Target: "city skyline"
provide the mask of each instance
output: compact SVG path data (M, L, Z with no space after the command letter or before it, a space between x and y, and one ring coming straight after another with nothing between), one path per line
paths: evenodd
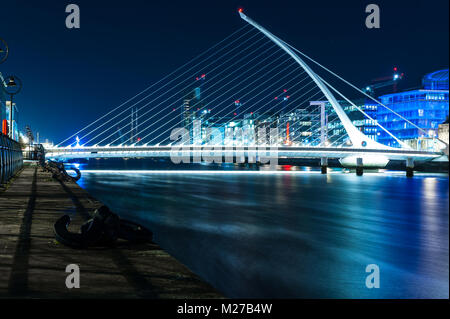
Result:
M449 299L449 88L448 1L379 0L376 4L355 1L241 0L213 1L202 0L162 2L131 0L126 3L81 0L70 4L52 0L4 2L0 18L0 300L34 299L145 299L145 305L171 315L219 317L226 315L276 316L284 309L296 314L300 301L354 299Z
M335 4L326 5L321 8L321 15L329 20L317 22L305 16L306 12L317 13L317 5L288 3L293 12L282 13L288 16L296 14L302 16L301 21L275 18L275 13L282 12L283 2L275 6L259 2L257 8L251 1L221 5L213 5L200 1L186 7L183 3L168 10L136 2L130 11L135 17L126 23L118 21L118 7L95 5L80 1L82 27L78 30L66 30L63 23L65 16L63 5L50 7L44 1L39 8L34 8L33 19L22 20L19 11L28 12L31 8L24 7L18 8L9 3L5 11L15 12L15 22L2 16L1 22L18 28L8 28L2 36L8 40L12 54L1 70L4 74L17 73L24 81L24 91L16 97L20 113L20 128L29 125L45 137L57 142L76 130L79 124L86 124L132 96L219 40L236 29L241 26L235 10L241 6L257 18L261 17L283 38L292 44L301 48L360 86L370 83L371 79L389 74L393 66L397 66L407 75L401 84L403 88L415 87L425 73L446 67L444 57L448 55L448 43L439 43L440 52L432 52L418 45L415 52L406 52L411 45L411 35L401 32L402 28L412 27L417 10L413 10L404 3L391 4L382 2L382 26L380 30L367 30L363 24L365 16L363 5L343 7ZM443 4L434 4L425 8L429 15L421 15L422 20L430 19L430 23L422 23L415 36L427 35L426 45L432 47L446 31L443 27L449 22L438 18L443 14L438 6ZM43 31L50 36L37 42L31 38L23 40L24 30L31 32ZM158 12L151 22L134 11L148 7L150 12ZM374 44L373 49L384 54L382 60L367 47L382 36L384 45ZM156 22L165 27L158 28L159 35L152 32L151 24ZM43 116L50 119L51 126L38 124ZM356 47L366 48L355 56L351 43ZM170 49L175 44L168 40L173 39L183 50ZM213 25L214 30L202 29L201 24ZM94 21L94 13L98 14L102 8L102 18ZM356 72L363 64L367 69L367 73ZM225 23L209 23L214 17ZM336 48L348 54L336 56ZM59 42L55 43L49 39L55 34ZM168 27L177 16L176 27ZM44 54L41 48L44 44L49 48ZM180 30L184 31L185 39L180 38ZM355 43L350 39L357 36L359 41ZM398 35L392 35L393 30L398 30ZM21 45L16 45L17 39L21 39ZM417 54L423 59L417 63ZM420 0L415 7L424 5ZM273 11L268 17L268 7ZM403 16L395 18L400 11ZM200 21L192 25L191 20ZM393 55L386 60L386 54ZM194 45L182 44L186 41ZM42 18L41 24L35 23ZM336 20L341 22L336 26Z

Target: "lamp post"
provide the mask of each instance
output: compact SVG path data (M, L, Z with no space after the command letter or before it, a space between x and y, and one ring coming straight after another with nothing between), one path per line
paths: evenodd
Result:
M7 58L9 53L9 48L5 40L1 38L0 39L0 64L1 64L6 61ZM0 123L2 126L1 130L3 130L3 119L2 119L0 115L0 120L2 123ZM0 83L0 85L3 89L4 84L5 83ZM0 114L1 116L1 109L0 110ZM1 104L0 106L1 107Z
M2 85L2 87L6 93L10 96L10 102L9 123L8 131L10 139L13 139L13 111L14 113L13 99L14 95L18 94L22 88L22 82L19 77L12 75L10 75L6 77L6 85Z
M4 62L7 58L9 53L9 48L6 42L6 41L1 38L0 39L0 64Z

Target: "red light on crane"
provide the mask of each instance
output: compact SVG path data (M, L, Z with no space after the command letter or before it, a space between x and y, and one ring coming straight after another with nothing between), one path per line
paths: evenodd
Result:
M291 145L290 136L290 127L289 122L287 122L286 129L286 139L285 144L287 145Z
M204 74L203 73L201 77L204 78L205 78L206 75Z
M394 67L394 68L395 73L398 69L397 67Z
M238 11L240 13L244 12L243 11L243 8L239 8Z
M288 91L285 89L282 91L285 93Z
M273 98L276 100L279 98L277 97Z
M236 114L238 113L234 112L234 116L238 115Z

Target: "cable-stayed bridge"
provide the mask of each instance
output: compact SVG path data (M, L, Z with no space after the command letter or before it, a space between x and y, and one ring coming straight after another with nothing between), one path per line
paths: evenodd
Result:
M61 160L77 158L144 157L170 157L175 153L183 157L202 159L213 156L240 161L251 158L257 160L263 155L290 158L306 157L321 158L324 166L327 158L337 158L350 166L365 165L385 166L389 160L405 160L410 168L414 161L434 160L444 155L442 151L447 145L433 136L434 149L427 151L414 150L376 121L373 106L387 108L398 121L403 121L406 128L416 129L425 135L429 135L415 123L405 118L316 61L274 35L240 11L240 16L246 23L243 27L152 85L84 127L57 145L46 149L46 158ZM370 102L359 106L345 95L339 87L343 85L355 91ZM382 131L392 137L392 145L379 144L376 140L376 133ZM315 71L308 63L340 83L335 85ZM351 119L355 114L359 116L357 120Z

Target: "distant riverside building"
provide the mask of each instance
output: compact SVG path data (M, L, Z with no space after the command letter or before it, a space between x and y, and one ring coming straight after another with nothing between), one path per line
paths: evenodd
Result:
M376 123L377 110L378 106L377 103L367 99L359 99L351 101L354 105L346 101L338 101L353 124L353 125L368 137L373 140L377 140L378 127ZM328 119L327 124L328 132L328 139L331 144L339 145L346 141L347 134L343 125L331 105L327 102L327 109ZM372 118L371 120L361 112L362 111Z
M242 122L242 129L243 137L242 139L243 145L255 145L256 141L256 136L253 111L252 113L244 114L244 116Z
M271 129L278 129L278 122L279 116L274 113L263 113L261 114L257 113L253 113L254 121L253 119L255 134L255 145L265 145L272 144L277 142L278 134L275 136L271 135Z
M5 92L1 86L0 89L0 130L3 134L8 135L10 116L11 107L10 98ZM16 103L13 103L12 110L13 110L12 117L12 132L11 136L13 140L19 141L19 131L17 117L18 119L18 109ZM0 72L0 85L3 86L6 84L5 79Z
M314 105L304 108L299 108L287 113L283 113L278 119L279 138L278 143L286 145L304 145L310 143L316 144L321 142L319 141L313 141L313 132L320 130L320 108Z
M449 118L447 117L446 121L438 126L438 138L442 141L444 141L447 145L445 152L448 156L449 154Z
M204 101L202 98L202 88L206 78L205 74L204 74L196 78L194 88L187 91L183 99L182 106L182 119L183 127L189 132L190 136L190 140L189 144L193 142L193 129L194 120L204 118L208 111L204 109L205 106ZM198 136L197 141L198 143Z
M403 120L393 113L382 106L379 106L377 112L377 122L384 127L399 139L416 149L421 150L430 150L433 146L433 141L429 138L438 136L438 125L445 121L449 114L449 98L448 69L444 69L425 75L422 81L423 88L419 89L384 95L379 97L380 102L421 128L426 131L426 134L412 125ZM398 147L398 143L386 132L379 129L378 142L391 146Z
M196 145L204 144L215 145L225 145L225 135L227 128L230 124L234 125L233 118L230 116L210 116L210 110L208 109L200 115L198 119L194 121L194 140Z
M195 86L186 93L183 101L182 112L183 125L190 133L190 143L197 145L207 144L226 145L262 145L273 143L280 145L305 146L350 146L351 142L343 125L332 106L327 100L319 101L310 101L309 105L292 109L288 112L267 112L263 113L255 112L240 115L241 102L237 99L234 103L237 110L228 116L212 116L201 95L204 76L197 79ZM389 146L398 146L396 141L387 133L376 124L378 123L397 137L416 149L427 150L433 148L433 140L428 137L442 135L448 140L448 125L442 124L438 131L438 127L449 115L448 88L448 70L441 70L426 75L423 79L423 88L421 89L383 95L379 98L383 104L426 131L425 133L411 125L389 110L369 99L360 99L350 102L346 100L339 100L340 104L354 126L371 139ZM277 129L277 136L271 135L271 129Z
M352 101L353 105L347 101L343 100L338 101L354 126L371 139L376 140L378 129L376 122L377 108L377 103L367 99L359 99ZM343 125L331 104L327 101L314 101L310 102L319 104L321 102L325 104L324 130L326 145L337 146L345 144L351 145L345 129ZM301 122L302 130L299 131L305 136L313 136L309 139L301 139L302 144L309 144L313 146L318 146L321 142L322 126L320 106L315 106L314 110L312 105L309 109L305 110L305 114L309 114L309 120ZM365 116L360 110L364 111L368 115L372 118L372 120ZM311 126L308 130L304 129L308 124Z

